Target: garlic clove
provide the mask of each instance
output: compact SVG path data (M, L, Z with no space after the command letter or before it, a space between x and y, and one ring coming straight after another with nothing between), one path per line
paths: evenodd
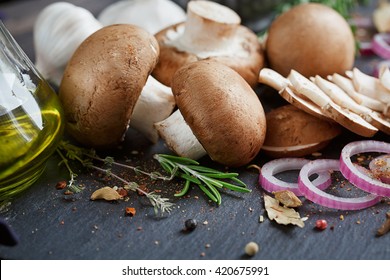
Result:
M107 25L120 23L133 24L143 28L153 34L154 34L164 28L177 23L185 21L186 17L186 13L179 5L172 1L168 0L123 0L112 4L107 7L99 14L98 19L103 25Z
M97 21L91 13L85 9L66 2L56 2L47 6L40 12L34 25L33 34L35 53L35 64L39 72L48 80L52 82L56 85L60 84L65 66L76 49L87 37L102 27L101 23Z

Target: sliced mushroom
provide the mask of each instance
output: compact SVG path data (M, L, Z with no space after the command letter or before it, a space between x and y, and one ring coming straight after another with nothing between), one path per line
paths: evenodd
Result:
M388 134L390 133L390 122L384 117L364 106L357 103L339 87L335 84L326 80L321 77L317 75L313 80L317 86L331 98L333 102L344 108L353 112L359 115L369 123L380 130Z
M184 23L176 24L162 30L155 35L159 43L161 52L159 61L152 74L158 80L164 84L170 86L173 75L180 67L188 63L204 59L215 60L228 66L237 71L251 86L256 86L259 72L263 65L264 61L262 48L256 34L246 27L240 24L241 20L239 16L231 9L220 4L210 1L189 1L187 8L187 19Z
M300 96L293 91L291 82L286 78L277 72L271 69L267 68L262 68L259 74L259 82L267 85L273 88L279 92L279 93L284 99L298 108L321 119L331 120L327 117L326 117L318 106L309 100Z
M379 130L366 121L361 117L354 113L344 109L332 101L321 89L308 79L296 71L292 70L288 77L296 91L305 96L321 108L322 112L327 116L331 118L349 130L359 135L367 137L371 137Z
M264 141L266 128L265 114L259 99L254 91L242 77L230 68L218 62L202 60L182 66L175 74L172 81L172 90L178 107L185 121L212 160L228 166L241 166L251 161L258 153ZM184 151L189 150L193 143L191 142L185 143L176 138L168 145L172 148L184 145ZM183 126L175 124L168 124L175 133L179 133ZM165 130L159 130L162 138L166 139Z
M390 91L390 70L388 66L386 65L382 65L379 70L379 79L381 83L386 89Z
M362 94L381 101L386 104L390 104L390 90L384 87L378 78L368 75L364 73L355 67L352 71L352 76L351 78L353 82L355 88L358 92ZM351 77L351 73L347 73L350 75Z
M380 101L375 99L356 92L352 80L339 74L335 73L327 78L334 83L342 89L352 98L359 104L378 112L382 112L384 111L386 107L384 103Z
M153 143L157 143L159 137L157 131L154 126L155 123L163 120L170 116L175 107L175 101L170 88L160 83L151 76L149 76L145 86L142 90L141 94L136 103L130 121L130 126L143 134Z

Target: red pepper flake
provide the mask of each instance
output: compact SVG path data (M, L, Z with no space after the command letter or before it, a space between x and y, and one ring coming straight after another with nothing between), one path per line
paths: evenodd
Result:
M126 207L125 212L127 216L131 216L131 217L135 216L136 212L136 209L132 207Z
M327 221L323 219L320 219L316 221L315 226L318 230L325 230L327 227Z
M117 191L120 196L122 197L126 197L128 194L127 190L123 188L119 188Z
M56 185L56 189L61 190L66 188L67 184L67 182L65 181L59 181Z

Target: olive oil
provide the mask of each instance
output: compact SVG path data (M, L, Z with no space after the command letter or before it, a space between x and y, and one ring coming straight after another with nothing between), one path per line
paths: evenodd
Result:
M63 126L61 105L56 94L46 82L41 80L36 87L33 85L23 85L17 82L10 87L5 86L1 79L4 81L4 73L0 73L0 187L0 201L6 200L19 193L28 187L37 180L43 171L47 160L54 151L63 134Z

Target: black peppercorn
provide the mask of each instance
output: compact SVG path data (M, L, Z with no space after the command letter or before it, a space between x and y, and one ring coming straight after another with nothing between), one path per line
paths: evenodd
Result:
M195 219L189 219L185 221L185 229L188 231L193 231L197 226L197 220Z

